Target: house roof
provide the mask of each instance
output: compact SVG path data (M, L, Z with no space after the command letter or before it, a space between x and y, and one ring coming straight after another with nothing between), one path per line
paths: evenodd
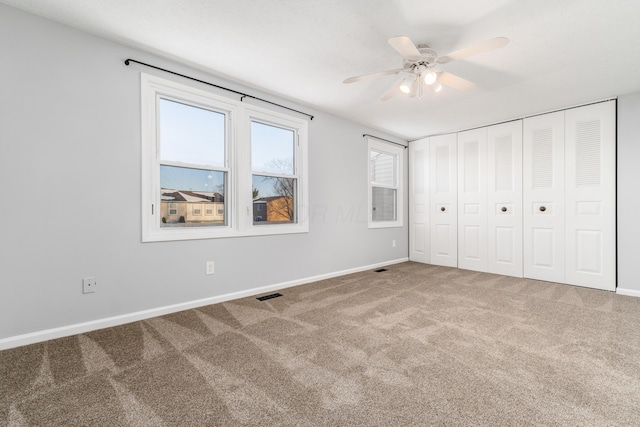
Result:
M270 196L268 197L262 197L253 200L253 203L259 203L261 202L268 203L268 202L284 198L288 197L286 196Z
M215 192L204 192L182 191L171 189L163 189L161 191L161 197L162 201L172 202L200 202L204 203L209 202L224 202L224 197L222 194Z
M289 100L292 106L321 110L406 139L455 131L617 96L640 90L640 3L636 0L473 0L321 0L289 0L273 1L237 0L172 2L159 3L153 0L114 2L110 0L0 0L5 3L125 44L149 51L232 81L234 88L249 87L258 97L273 94ZM379 99L399 78L392 75L346 85L342 83L345 78L399 67L402 62L398 53L387 43L388 38L404 34L417 44L426 44L444 54L499 36L511 39L507 47L443 65L442 69L476 83L475 90L460 92L447 88L439 93L428 93L421 100L398 95L383 103Z

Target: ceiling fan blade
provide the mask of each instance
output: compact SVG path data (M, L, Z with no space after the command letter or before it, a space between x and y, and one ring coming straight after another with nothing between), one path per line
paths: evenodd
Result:
M399 92L399 87L403 80L401 80L396 83L384 94L380 100L383 102L388 100L392 97L397 93Z
M503 47L509 43L509 39L505 37L498 37L480 43L470 47L459 50L438 58L437 62L441 64L447 63L456 60L466 58L471 56L489 51Z
M412 41L406 36L397 36L388 40L388 43L401 55L406 59L412 61L416 61L422 58L422 56Z
M452 88L457 90L466 91L471 89L475 87L475 84L467 80L453 74L446 72L439 72L437 81L444 85Z
M369 74L351 77L344 80L343 83L347 84L357 82L368 79L382 76L387 75L396 74L404 70L400 69L394 69L392 70L388 70Z

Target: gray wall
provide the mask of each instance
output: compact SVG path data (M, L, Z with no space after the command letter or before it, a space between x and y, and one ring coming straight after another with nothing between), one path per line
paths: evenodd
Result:
M408 257L407 207L403 228L368 230L367 225L367 145L362 133L388 136L304 106L298 106L145 53L0 5L0 149L0 183L1 187L0 230L0 339L196 300L383 263ZM141 244L141 215L140 70L170 78L162 73L122 64L129 57L281 102L316 115L309 127L309 170L310 232L306 234ZM96 294L82 295L82 277L96 276L99 288ZM215 260L216 274L205 277L205 261ZM398 241L395 249L391 247L391 239Z
M640 297L640 276L638 266L640 259L640 101L640 92L618 97L617 172L617 205L618 269L618 285L619 291Z

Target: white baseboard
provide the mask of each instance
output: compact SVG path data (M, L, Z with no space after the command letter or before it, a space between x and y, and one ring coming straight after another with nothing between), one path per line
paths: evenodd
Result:
M327 279L364 271L409 261L408 257L345 270L285 282L228 294L146 310L61 327L0 339L0 350L3 350L49 340L78 334L137 321L199 307L242 298Z
M616 293L622 295L637 297L640 297L640 290L627 289L618 287L617 289L616 287Z

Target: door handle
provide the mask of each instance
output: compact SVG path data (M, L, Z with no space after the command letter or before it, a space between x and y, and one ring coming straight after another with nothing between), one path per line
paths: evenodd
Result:
M441 207L440 209L443 213L444 211L445 213L446 209L445 207Z
M541 206L540 205L539 210L542 212L546 211L546 207L545 206Z
M501 210L502 212L506 212L507 210L507 208L506 207L502 207Z

